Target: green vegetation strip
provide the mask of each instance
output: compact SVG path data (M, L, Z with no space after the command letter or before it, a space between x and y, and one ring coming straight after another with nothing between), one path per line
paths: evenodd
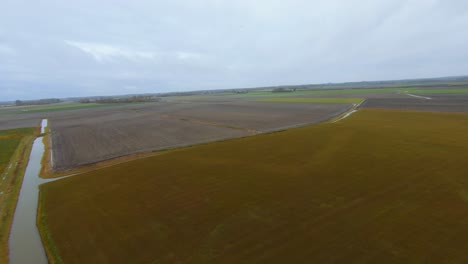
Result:
M251 92L243 94L231 94L230 97L283 97L298 96L302 96L327 95L333 95L356 94L363 94L386 93L405 93L428 94L445 94L443 93L452 94L468 94L468 88L451 88L443 89L429 88L425 89L423 88L401 87L397 88L357 88L335 89L328 89L306 90L298 90L294 92L280 92L274 93L270 91L265 91Z
M276 98L260 99L255 101L262 102L283 102L302 103L336 103L353 104L357 104L361 103L364 99L360 98L301 98L291 97L288 97L284 98Z
M468 114L458 114L371 110L363 109L336 123L328 123L165 152L157 156L129 162L42 185L42 225L55 246L56 254L66 263L269 263L468 263L468 183L466 162L468 158Z
M18 129L13 129L0 131L0 218L0 263L8 263L8 240L12 221L24 173L34 138L34 128L20 128Z

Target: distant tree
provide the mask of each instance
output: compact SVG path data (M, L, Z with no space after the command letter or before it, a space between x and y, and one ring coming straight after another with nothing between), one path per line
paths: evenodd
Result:
M24 104L23 103L21 100L16 100L15 103L16 106L20 106Z
M271 91L274 93L289 92L293 92L293 90L292 89L280 87L281 88L276 88Z
M31 104L40 104L38 105L46 104L50 104L57 103L61 102L61 100L56 98L49 98L47 99L41 99L38 101L31 101Z
M148 102L157 102L161 100L160 98L153 96L147 96L142 95L138 96L133 96L118 98L106 97L102 97L95 100L96 103L129 103Z

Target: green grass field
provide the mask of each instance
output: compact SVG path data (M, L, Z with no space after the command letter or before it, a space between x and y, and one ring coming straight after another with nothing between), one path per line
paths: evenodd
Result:
M336 103L353 104L357 104L361 103L364 99L360 98L302 98L290 97L282 98L275 97L277 98L260 99L255 101L262 102L281 102L302 103Z
M41 231L48 239L48 247L66 263L301 263L468 263L468 171L466 165L468 158L468 114L431 113L376 110L361 110L349 117L336 123L326 123L274 133L168 151L156 156L124 163L92 172L41 185Z

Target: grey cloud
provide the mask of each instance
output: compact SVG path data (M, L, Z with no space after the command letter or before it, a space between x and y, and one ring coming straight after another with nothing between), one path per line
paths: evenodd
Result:
M246 1L194 0L154 1L147 0L57 1L6 0L0 6L0 100L6 100L48 97L116 94L136 92L160 92L182 90L248 87L270 85L408 78L466 74L468 63L468 3L462 0L446 1L438 0L356 0L290 1L268 0Z
M106 60L111 62L115 59L122 58L132 61L151 60L155 59L156 54L151 52L139 51L132 50L110 45L95 43L80 42L70 41L66 40L65 43L73 47L77 48L86 53L90 55L99 62L105 62Z
M13 55L15 53L14 49L7 45L0 43L0 55Z

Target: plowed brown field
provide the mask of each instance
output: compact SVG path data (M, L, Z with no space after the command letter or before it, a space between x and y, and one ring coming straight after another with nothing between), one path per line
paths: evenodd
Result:
M279 103L243 102L200 103L196 102L189 103L163 103L135 105L124 108L102 108L54 116L50 118L52 128L53 166L55 170L64 170L131 154L203 143L231 138L241 137L263 132L282 129L289 127L319 122L333 117L351 108L350 104Z

